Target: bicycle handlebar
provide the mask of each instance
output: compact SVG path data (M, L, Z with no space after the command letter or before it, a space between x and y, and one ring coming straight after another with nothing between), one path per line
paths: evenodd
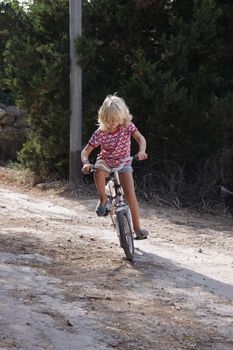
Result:
M90 169L89 173L93 172L97 169L103 170L109 174L113 171L118 171L124 166L126 162L130 160L133 161L137 161L139 160L137 155L133 155L135 156L129 156L119 167L111 168L108 167L101 163L96 165L92 164L90 164Z

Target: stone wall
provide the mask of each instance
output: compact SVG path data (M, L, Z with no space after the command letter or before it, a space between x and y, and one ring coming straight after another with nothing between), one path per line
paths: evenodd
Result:
M28 127L26 121L25 114L23 110L14 106L7 106L1 103L0 104L0 161L5 162L9 160L16 160L17 153L21 148L25 139L26 134L28 130Z

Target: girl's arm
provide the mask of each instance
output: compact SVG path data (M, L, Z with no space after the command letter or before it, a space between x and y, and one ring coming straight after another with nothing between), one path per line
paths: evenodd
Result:
M137 130L132 134L132 136L136 141L138 143L139 149L137 156L139 160L144 160L148 158L148 154L146 152L146 141L143 135Z
M84 173L88 173L90 170L90 165L89 160L88 158L91 152L93 151L94 147L89 144L87 144L84 148L81 153L81 160L83 164L82 172Z

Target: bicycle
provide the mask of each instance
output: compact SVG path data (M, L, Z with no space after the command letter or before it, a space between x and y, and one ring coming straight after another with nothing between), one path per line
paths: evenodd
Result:
M125 202L123 189L120 183L119 178L118 171L125 165L123 164L116 168L109 168L102 164L101 164L91 166L91 171L98 169L102 170L108 173L107 184L106 182L105 191L108 198L108 202L106 208L106 212L105 216L110 215L114 229L116 229L120 244L123 249L127 259L132 261L134 257L134 232L133 228L132 217L130 209L127 203ZM135 160L138 158L136 156L128 158L131 160Z

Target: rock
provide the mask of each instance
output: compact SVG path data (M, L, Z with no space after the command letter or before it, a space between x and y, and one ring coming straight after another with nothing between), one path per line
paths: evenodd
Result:
M7 106L1 103L0 104L0 161L6 162L9 160L16 160L17 156L17 152L21 149L26 137L28 131L28 127L25 116L25 112L21 109L14 106Z
M3 117L7 114L6 113L5 109L0 108L0 121L2 118Z
M17 108L16 106L7 106L5 109L6 114L8 114L10 116L22 118L20 117L24 117L25 113L24 112L21 108Z

